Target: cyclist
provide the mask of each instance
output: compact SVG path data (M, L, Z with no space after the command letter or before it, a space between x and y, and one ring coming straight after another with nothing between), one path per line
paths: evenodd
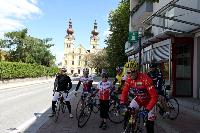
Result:
M147 73L149 77L151 77L158 93L159 97L159 101L160 101L162 106L164 107L166 111L165 116L168 116L169 114L169 110L168 112L167 106L164 100L164 92L162 88L162 86L163 86L165 82L161 71L157 68L157 64L153 63L152 62L149 66L149 68L150 68L148 73ZM163 115L163 111L161 110L159 111L161 115Z
M52 114L48 117L51 117L55 115L56 101L57 101L59 97L59 93L61 92L64 98L64 101L67 106L70 116L70 118L73 118L73 116L71 112L71 105L69 100L70 100L68 96L69 91L72 87L72 83L70 77L66 75L66 70L67 72L66 68L61 68L59 73L56 76L54 84L54 88L53 93L54 91L52 102Z
M75 97L77 94L77 92L82 82L83 93L82 91L81 99L82 99L88 95L88 93L92 92L91 91L93 80L94 79L90 76L89 75L89 69L88 68L84 68L83 71L83 76L81 77L80 78L75 90Z
M125 80L124 75L125 77L124 72L124 68L120 66L119 66L116 68L116 72L117 74L114 81L113 80L113 85L115 85L118 81L119 84L118 89L118 93L121 93L122 90L121 89L124 83L125 83Z
M124 86L123 87L122 95L120 101L123 104L127 102L127 99L128 93L132 92L135 97L134 98L131 102L130 101L129 107L133 109L139 109L142 105L145 109L144 108L143 113L147 118L148 116L147 124L146 122L147 133L154 133L154 123L156 116L156 111L154 107L156 105L158 97L158 95L154 86L153 83L152 79L147 75L139 72L138 68L138 64L134 61L130 62L129 62L127 67L131 73L131 76L127 78L127 79ZM129 116L130 118L130 113L128 110L125 114L124 128L125 130L128 120ZM133 91L129 91L132 89L133 89Z
M98 83L96 93L95 91L94 96L98 91L99 96L100 106L100 116L102 119L101 123L99 127L99 128L106 129L107 127L107 126L106 122L108 118L109 107L110 95L111 90L112 92L113 87L112 83L109 81L108 80L108 73L104 70L103 72L102 70L101 77L102 77L102 81L101 81Z

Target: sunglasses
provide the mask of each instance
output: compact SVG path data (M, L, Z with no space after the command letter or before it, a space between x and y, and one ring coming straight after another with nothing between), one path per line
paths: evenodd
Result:
M131 72L127 72L127 74L131 74Z
M138 70L134 70L132 71L128 71L127 74L136 73L137 71Z

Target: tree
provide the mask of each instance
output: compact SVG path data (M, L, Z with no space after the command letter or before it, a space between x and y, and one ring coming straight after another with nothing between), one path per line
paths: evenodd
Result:
M107 39L106 38L105 42L107 45L106 51L108 56L107 60L109 63L110 68L114 70L113 68L114 68L118 65L122 65L127 61L127 57L125 54L125 44L128 39L129 25L129 20L130 10L129 12L130 5L129 0L122 0L118 6L119 7L115 10L110 12L109 16L108 21L110 28L111 33Z
M54 44L49 43L52 39L50 38L42 39L31 37L31 36L27 34L27 29L22 29L21 31L9 32L4 35L6 38L1 44L4 48L8 48L9 50L9 61L23 62L26 63L34 63L47 66L50 66L54 64L55 58L52 54L49 49Z
M96 69L97 73L98 74L102 72L100 71L104 68L107 68L109 65L107 61L107 54L104 48L103 50L98 52L95 54L90 54L90 59L88 63L88 65L91 69L92 68Z

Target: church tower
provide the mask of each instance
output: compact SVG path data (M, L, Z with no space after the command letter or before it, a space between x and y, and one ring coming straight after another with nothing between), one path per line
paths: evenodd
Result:
M74 32L72 28L72 22L70 18L69 22L69 26L66 32L67 32L67 35L65 36L64 43L64 57L62 63L62 67L65 67L69 65L71 61L70 60L73 55L74 47L74 41L75 39L73 34Z
M99 32L97 30L97 24L96 19L94 23L94 28L91 33L92 34L90 38L90 52L92 53L96 53L97 50L99 46L99 42L98 44L99 38L98 36Z

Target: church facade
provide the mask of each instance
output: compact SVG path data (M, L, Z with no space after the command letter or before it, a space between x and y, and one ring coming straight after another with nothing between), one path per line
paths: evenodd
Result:
M97 24L96 19L94 23L94 28L91 33L90 42L90 49L88 50L81 44L75 46L75 39L74 32L72 28L72 22L70 18L69 22L69 26L67 30L67 35L65 36L64 43L64 56L62 62L62 67L68 68L67 69L67 73L70 74L75 74L82 75L83 68L87 68L90 70L90 74L95 72L95 69L90 67L89 63L91 54L94 54L101 50L99 47L99 40L97 28Z

